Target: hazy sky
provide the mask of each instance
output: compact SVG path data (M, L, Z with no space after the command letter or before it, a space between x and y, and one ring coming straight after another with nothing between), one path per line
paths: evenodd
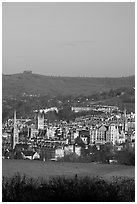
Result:
M95 76L100 77L107 76L118 77L131 75L135 74L135 18L134 3L81 3L48 3L3 3L2 16L2 57L3 73L6 74L20 73L24 70L31 70L35 73L47 75L68 76Z

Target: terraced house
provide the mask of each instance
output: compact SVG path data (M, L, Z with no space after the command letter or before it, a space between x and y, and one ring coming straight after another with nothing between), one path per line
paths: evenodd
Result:
M114 146L117 143L121 143L125 142L126 137L125 136L124 126L120 124L119 125L115 124L110 124L109 126L103 125L102 125L98 127L96 127L91 130L90 141L91 144L98 144L113 143Z

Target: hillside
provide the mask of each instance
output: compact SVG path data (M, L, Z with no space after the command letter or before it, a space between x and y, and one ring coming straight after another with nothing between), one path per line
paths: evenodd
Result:
M92 94L104 91L108 91L111 89L115 89L121 87L134 87L135 85L135 76L116 78L101 78L79 77L57 77L45 76L36 74L28 73L23 73L19 74L7 75L2 74L2 90L3 98L8 97L16 96L20 96L24 93L28 94L53 95L51 96L62 95L92 95Z

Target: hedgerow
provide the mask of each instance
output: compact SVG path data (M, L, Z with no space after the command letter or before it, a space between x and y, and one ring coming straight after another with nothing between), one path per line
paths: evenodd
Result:
M102 178L96 177L80 177L76 175L72 178L60 177L53 177L47 180L45 180L42 178L35 179L24 176L19 175L21 174L17 174L10 178L3 177L2 189L2 201L5 202L45 202L62 202L60 201L69 202L74 201L81 202L87 202L85 201L92 202L135 202L135 183L134 179L123 177L114 177L110 180L106 180Z

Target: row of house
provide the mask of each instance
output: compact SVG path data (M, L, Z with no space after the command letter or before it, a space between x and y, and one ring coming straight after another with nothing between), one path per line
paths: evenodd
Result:
M75 112L76 113L86 111L84 112L93 111L99 111L106 112L119 111L118 107L116 106L110 106L96 105L91 105L93 106L85 107L71 107L71 110Z
M30 145L24 144L16 144L15 149L13 150L8 150L8 149L4 152L3 153L3 159L22 159L36 160L40 159L44 161L49 160L54 160L52 159L59 160L57 159L62 158L66 155L69 155L73 153L74 153L78 156L81 156L81 147L78 146L73 144L74 145L66 145L62 147L61 146L56 148L50 148L46 147L38 148L32 150L29 146Z
M27 143L31 146L33 147L52 146L60 146L64 145L73 144L74 143L76 138L80 137L86 145L99 144L111 143L114 145L118 143L122 143L126 141L126 140L131 141L131 142L135 140L135 133L134 126L129 123L118 123L102 124L86 126L78 125L75 123L68 128L68 126L64 127L49 126L44 130L38 130L34 128L30 128L29 134L26 132L18 132L17 130L10 133L3 133L3 147L5 145L4 144L9 145L12 147L13 142L14 146L19 143ZM17 138L19 139L15 140L14 141L14 133Z
M126 134L124 130L124 126L123 128L122 124L118 125L114 124L110 124L109 126L102 125L99 127L95 128L91 130L91 143L104 143L102 144L108 143L112 143L114 145L117 143L124 143L126 140Z

